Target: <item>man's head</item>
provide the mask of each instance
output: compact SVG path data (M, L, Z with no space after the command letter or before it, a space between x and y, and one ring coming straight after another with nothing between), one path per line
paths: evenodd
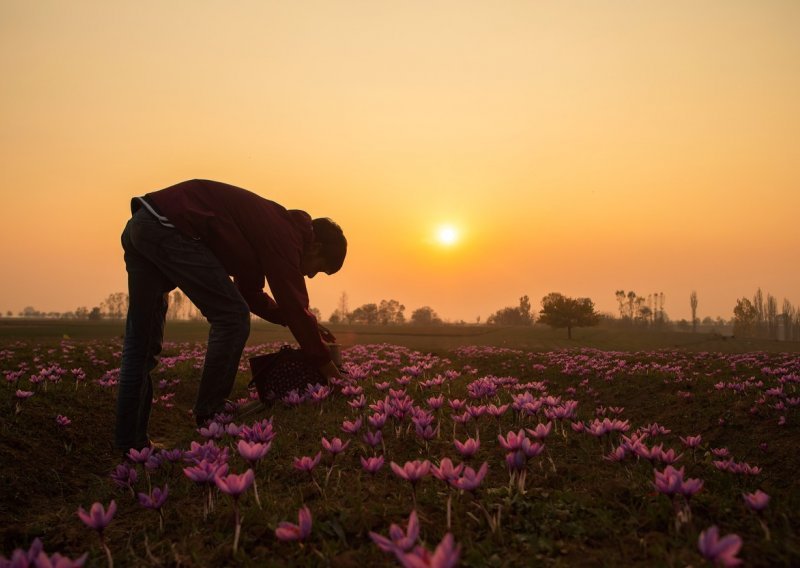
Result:
M347 242L340 226L329 218L317 218L312 221L314 240L304 253L301 263L301 270L304 275L312 278L319 272L324 272L329 275L338 272L343 264L347 250Z

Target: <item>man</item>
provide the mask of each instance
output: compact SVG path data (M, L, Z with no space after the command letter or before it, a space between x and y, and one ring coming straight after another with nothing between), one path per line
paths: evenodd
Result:
M318 323L310 311L304 276L312 278L319 272L333 274L342 267L348 245L340 227L329 219L312 219L307 212L287 209L242 188L207 180L190 180L131 200L132 215L121 237L128 277L129 305L120 373L114 446L122 451L149 446L148 427L153 390L150 373L162 348L168 293L176 287L181 289L211 324L207 350L194 412L198 424L203 424L223 409L232 388L249 331L250 313L288 328L325 377L341 378L324 341L335 342L333 335ZM264 292L265 278L275 299Z

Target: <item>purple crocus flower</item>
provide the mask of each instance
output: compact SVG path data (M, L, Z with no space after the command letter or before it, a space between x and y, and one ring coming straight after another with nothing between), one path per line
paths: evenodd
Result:
M337 437L332 438L329 442L328 438L322 437L321 441L323 448L334 456L346 450L350 443L349 439L346 443L343 443L341 439Z
M310 473L319 464L321 457L321 452L319 452L312 458L308 456L296 457L293 460L293 465L296 469Z
M125 463L123 463L118 465L110 475L115 484L120 487L131 487L136 483L138 476L135 466L132 467Z
M526 432L532 437L538 440L541 440L545 438L551 433L553 424L550 420L546 424L538 423L534 429L526 429Z
M458 440L454 440L454 444L457 450L463 458L468 459L475 455L480 447L480 440L476 438L467 438L463 443Z
M744 493L743 496L745 503L749 509L759 512L765 509L769 503L770 497L769 495L759 489L753 493Z
M477 472L471 467L465 467L462 475L458 478L451 481L452 485L461 490L473 492L478 488L488 472L488 463L485 461Z
M245 440L239 440L237 443L237 448L241 457L247 461L253 466L259 461L265 457L271 448L271 443L249 442Z
M363 469L372 475L376 475L377 471L381 469L384 464L384 459L381 455L376 457L371 457L367 458L361 457L360 459Z
M451 533L447 533L432 554L426 549L420 546L416 547L413 552L407 553L395 552L396 559L405 568L453 568L457 565L460 558L461 549L461 545L455 545L454 539Z
M362 438L366 444L373 448L381 444L383 440L382 433L381 429L374 431L369 431L364 434Z
M416 460L414 461L406 462L402 467L395 462L391 462L391 467L395 474L404 479L410 482L414 485L429 473L431 466L430 462L427 460L422 461Z
M210 462L204 459L200 461L197 465L189 467L183 469L185 475L193 481L199 484L214 484L214 479L218 476L224 476L228 471L228 465L224 463L218 463Z
M464 464L454 465L450 458L445 457L440 462L440 466L431 466L431 472L433 476L447 484L451 483L455 480L458 479L464 469Z
M372 540L382 551L390 553L403 553L411 551L415 544L419 536L419 524L417 515L415 510L412 510L409 517L405 532L398 524L391 524L389 531L389 539L370 530L369 535Z
M282 541L300 541L305 540L310 536L312 527L312 516L310 511L306 505L298 511L298 524L286 522L280 522L278 527L275 530L275 537Z
M699 447L702 440L701 434L696 436L679 437L681 441L687 448L691 448L691 449Z
M117 507L116 501L112 500L106 510L102 504L98 502L93 503L88 513L81 507L79 507L77 513L79 517L87 526L96 530L101 533L110 522L116 513Z
M720 539L717 526L712 526L701 533L698 539L698 546L699 550L704 557L715 564L727 567L730 566L737 566L743 562L736 556L742 545L742 540L738 535L730 534Z
M163 490L157 487L154 487L151 494L143 493L138 493L138 502L144 507L150 509L158 510L165 504L168 494L168 485L165 485Z
M74 560L62 555L58 552L49 557L44 551L40 551L31 561L36 568L82 568L88 557L88 552L83 554L82 556ZM10 568L18 566L11 561ZM19 566L28 566L28 564L20 564ZM2 563L0 560L0 567Z
M56 418L56 422L59 426L64 427L69 426L67 425L71 424L71 420L67 417L59 414Z
M236 499L243 493L248 490L253 483L254 479L254 473L252 469L248 469L244 474L237 475L232 473L226 476L216 476L213 481L221 491L230 495Z
M362 420L360 417L353 421L349 421L345 420L342 424L342 431L349 434L354 435L359 431L362 426Z
M138 450L131 448L127 455L130 460L136 463L145 464L150 457L153 452L152 447L145 447L140 450Z
M498 435L498 440L502 448L509 451L515 451L521 449L523 440L527 439L524 430L519 430L517 434L511 431L504 438L502 435Z

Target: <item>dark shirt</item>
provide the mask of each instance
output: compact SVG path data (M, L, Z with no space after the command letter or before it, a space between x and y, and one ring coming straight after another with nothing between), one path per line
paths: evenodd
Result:
M322 365L330 361L330 352L320 337L316 318L309 310L309 300L301 265L303 250L314 240L310 214L299 210L288 210L278 204L239 187L208 180L189 180L146 195L146 199L185 236L200 240L209 247L226 269L253 313L268 321L288 327L300 345L318 365ZM275 300L264 292L265 277Z

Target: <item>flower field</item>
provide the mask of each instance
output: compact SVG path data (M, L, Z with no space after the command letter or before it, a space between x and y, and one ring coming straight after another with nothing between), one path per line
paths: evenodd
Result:
M190 413L203 360L205 343L167 343L154 377L155 399L150 435L164 447L131 452L125 459L110 448L121 340L66 340L49 342L6 340L0 345L2 380L0 455L1 566L325 566L605 566L800 565L800 451L800 358L797 354L757 352L732 354L667 350L629 352L586 349L539 351L469 345L430 354L394 344L355 345L343 351L348 379L341 384L308 387L243 420L239 410L256 395L248 390L247 357L278 349L278 342L247 347L228 414L197 430Z

